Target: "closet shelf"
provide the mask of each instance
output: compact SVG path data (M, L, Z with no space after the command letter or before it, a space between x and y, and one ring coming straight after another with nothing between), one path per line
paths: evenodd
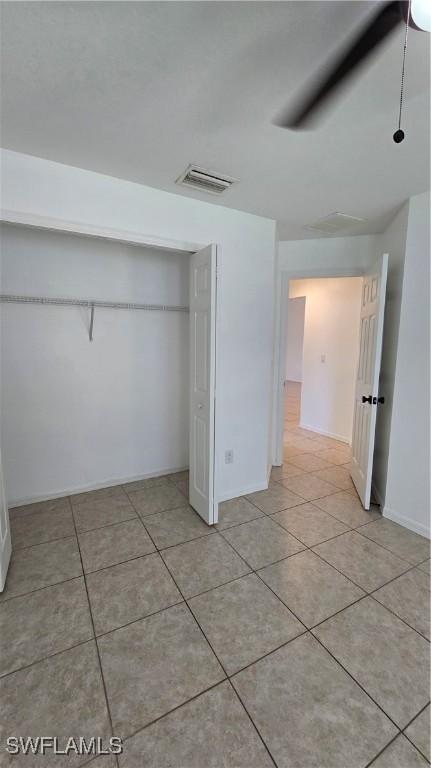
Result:
M135 310L178 312L189 313L189 307L177 305L155 304L149 304L125 302L120 302L86 299L63 298L53 297L42 297L7 294L0 294L0 303L13 303L64 306L84 307L90 310L89 340L93 341L94 314L96 308Z
M189 312L188 306L160 304L150 304L127 302L109 301L88 299L84 299L45 297L5 294L0 294L0 302L5 303L16 303L69 306L79 306L89 308L93 307L97 308L122 309L130 310L161 311L168 311Z

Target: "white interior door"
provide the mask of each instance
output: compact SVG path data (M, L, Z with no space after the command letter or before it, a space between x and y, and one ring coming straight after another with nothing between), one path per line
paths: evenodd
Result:
M352 441L352 458L351 475L364 508L369 509L370 503L376 418L379 396L378 392L381 358L386 287L388 262L388 254L383 254L365 276L362 297L360 328L360 346L355 396L353 432Z
M218 504L214 501L215 427L216 299L217 275L217 261L216 246L212 245L207 247L191 256L190 273L190 388L191 392L190 411L190 464L189 498L190 504L209 525L218 521Z
M0 592L4 590L7 572L11 555L11 535L9 521L9 516L5 497L1 461L1 455L0 458Z

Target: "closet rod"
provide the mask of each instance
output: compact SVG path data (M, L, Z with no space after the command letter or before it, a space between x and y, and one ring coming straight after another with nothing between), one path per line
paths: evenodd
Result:
M146 304L127 302L119 302L83 299L61 298L42 297L6 294L0 294L0 302L7 303L16 303L69 306L76 306L85 307L89 309L96 308L121 309L155 311L189 312L189 308L186 306L157 304Z

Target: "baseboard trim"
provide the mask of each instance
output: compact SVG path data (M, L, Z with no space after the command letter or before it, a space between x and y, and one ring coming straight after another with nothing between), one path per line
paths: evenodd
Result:
M299 426L304 429L315 432L322 435L345 443L350 445L351 441L350 439L338 434L330 432L314 427L316 426L307 425L300 421Z
M119 478L113 478L100 482L61 490L48 494L41 494L7 501L7 507L12 508L38 502L46 501L67 496L72 496L76 494L121 485L146 479L165 475L187 470L188 466L183 466L153 471L143 474Z
M391 520L416 533L429 539L431 538L431 532L430 527L417 522L411 518L401 515L397 513L385 506L383 509L383 517Z
M219 503L243 496L249 495L256 492L268 489L268 481L261 482L261 483L239 489L229 491L219 496L218 501Z

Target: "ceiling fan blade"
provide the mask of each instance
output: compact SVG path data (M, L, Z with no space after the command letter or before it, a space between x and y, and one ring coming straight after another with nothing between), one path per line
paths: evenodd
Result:
M275 124L281 127L294 129L303 127L315 111L354 71L383 41L403 19L403 6L408 3L397 1L385 3L383 7L354 41L350 47L336 63L326 78L318 84L296 108L287 110L275 120Z

